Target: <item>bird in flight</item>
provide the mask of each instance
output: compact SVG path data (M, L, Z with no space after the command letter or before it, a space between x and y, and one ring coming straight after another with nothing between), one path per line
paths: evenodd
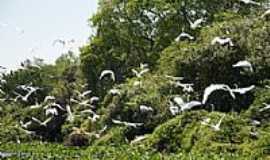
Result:
M223 46L228 44L229 46L233 47L234 45L231 38L227 37L228 38L216 37L211 41L211 45L219 44Z
M209 124L210 119L206 119L205 121L201 122L201 124L209 126L212 128L213 128L214 131L219 131L220 129L221 124L224 118L225 118L225 114L219 119L221 120L217 121L219 122L214 125L215 124Z
M101 74L99 78L100 80L104 78L105 76L109 75L112 80L115 81L115 75L113 71L111 70L103 70L101 73Z
M194 37L189 34L185 32L183 32L179 34L177 38L175 38L175 41L178 42L183 39L195 40L194 39L196 38Z
M249 72L254 72L252 65L249 61L245 60L241 60L243 61L239 61L231 66L234 68L241 68L239 67L246 68L247 68L251 71Z
M122 121L117 120L113 119L112 118L112 122L115 124L124 125L125 126L132 127L136 128L143 125L143 123L133 123Z
M241 0L239 1L245 4L259 5L261 4L257 2L252 0Z
M190 28L194 30L202 26L200 25L205 22L205 19L204 18L200 18L198 19L193 22L189 19L188 18L189 25L190 23Z
M228 91L233 99L237 98L236 97L235 95L231 90L231 89L228 85L222 84L211 84L211 85L205 88L203 97L202 104L206 104L207 101L210 95L215 91L219 90Z

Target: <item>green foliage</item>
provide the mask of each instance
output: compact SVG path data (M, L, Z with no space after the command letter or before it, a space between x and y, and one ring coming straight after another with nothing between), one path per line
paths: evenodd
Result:
M25 153L25 159L161 159L268 159L270 152L270 117L269 110L259 111L264 107L264 103L270 103L270 90L264 85L269 85L270 75L270 25L269 21L258 18L264 10L263 6L246 5L237 0L229 0L222 2L218 0L128 0L112 0L108 1L100 1L99 11L89 20L92 26L96 28L96 34L89 38L91 42L80 49L81 53L79 58L70 52L58 58L54 65L46 65L41 59L27 60L22 63L26 69L20 69L3 75L3 79L8 82L1 84L1 89L7 93L8 100L0 102L0 149L8 152ZM213 83L220 84L227 84L232 88L256 85L256 89L244 94L237 94L235 99L225 92L217 91L210 96L207 104L181 113L174 118L169 111L170 102L174 96L180 96L187 102L191 100L201 100L206 87ZM20 127L20 123L29 121L32 117L36 117L42 121L47 118L43 108L30 109L29 106L37 102L44 106L43 100L46 95L52 95L56 97L56 102L62 106L70 105L72 112L75 116L73 121L67 121L68 114L64 111L60 111L47 126L33 125L28 128L36 134L30 134ZM100 103L96 103L94 111L101 117L96 121L91 121L88 114L80 112L88 108L72 103L70 98L78 98L75 90L82 91L87 89L94 90L90 95L100 96ZM30 102L10 102L15 96L14 91L24 94L24 91L17 88L17 84L31 84L43 88L30 97ZM186 93L180 87L176 87L165 75L184 77L182 83L193 83L194 93ZM217 36L232 38L234 46L211 45L211 41ZM138 67L140 63L148 63L150 71L141 77L135 77L131 71ZM254 73L242 68L233 68L232 65L241 60L248 60L254 65ZM100 73L106 69L114 70L116 77L116 83L108 79L99 80ZM186 32L196 37L195 41L173 41L182 32ZM218 131L213 130L209 125L203 125L202 121L209 117L211 124L216 124L224 114L225 116ZM135 123L144 123L138 127L119 126L112 123L112 119ZM200 28L192 29L189 23L200 18L207 18ZM66 147L60 144L43 143L39 140L64 142L66 146L84 146L84 148ZM134 144L129 144L138 136L148 135L146 139ZM153 112L143 112L139 109L142 104L153 108ZM113 88L119 90L121 95L113 95L108 91ZM265 4L266 0L257 0L260 4ZM259 120L261 124L254 125L254 120ZM37 139L37 143L24 143ZM104 126L108 127L104 132L100 132ZM35 64L41 67L35 67L31 64ZM214 104L213 110L210 104ZM88 86L83 86L87 82ZM23 143L19 145L14 143Z

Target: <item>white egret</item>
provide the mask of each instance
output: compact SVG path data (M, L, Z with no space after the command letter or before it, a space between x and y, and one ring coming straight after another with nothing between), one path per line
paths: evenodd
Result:
M243 68L247 68L252 72L253 72L253 68L251 63L249 61L245 60L241 61L239 61L231 66L234 68L237 68L242 67Z
M130 142L130 144L134 144L139 142L149 137L149 135L144 135L142 136L136 136L135 139Z
M243 88L230 89L232 90L231 91L235 93L244 94L254 89L255 87L255 85L251 85L251 86Z
M194 92L194 90L192 86L195 84L187 83L182 83L178 81L173 83L175 84L174 85L177 87L182 87L184 92L188 92L189 93Z
M209 126L212 128L213 128L214 131L219 131L220 129L221 124L224 118L225 118L225 113L220 119L217 124L213 125L213 124L206 123L208 122L202 123L203 124Z
M228 91L233 99L237 98L236 97L235 95L231 90L231 89L228 85L222 84L211 84L211 85L205 88L203 97L202 104L206 104L207 101L210 95L215 91L219 90Z
M258 111L260 112L264 112L262 111L269 110L270 108L270 104L264 103L262 104L266 106Z
M165 77L174 81L180 81L184 79L184 77L178 77L167 75L165 75Z
M216 37L211 41L211 45L219 44L223 46L228 44L229 46L233 47L234 45L232 41L232 39L227 37L228 38Z
M118 95L119 95L120 97L121 93L119 89L111 89L110 88L109 93L113 95L113 96Z
M29 106L30 109L37 109L42 107L42 105L37 102L33 105Z
M71 99L70 101L79 105L82 106L94 108L94 106L90 104L91 99L90 101L90 99L79 101L72 98Z
M200 25L206 21L204 18L199 18L201 19L198 19L193 22L192 21L188 19L189 25L190 23L190 28L194 30L202 26Z
M182 113L183 111L192 109L194 107L203 105L202 104L202 103L198 101L192 101L185 103L184 105L180 106L181 108Z
M180 33L177 37L176 39L175 37L175 41L178 42L182 39L185 39L194 40L195 38L189 34L185 32Z
M93 92L91 90L83 91L82 93L76 90L75 91L78 95L80 98L84 98L91 93Z
M53 96L46 96L44 100L44 104L45 103L49 101L55 101L57 99Z
M35 122L39 124L41 126L47 126L47 125L52 119L52 117L47 118L44 122L43 120L43 122L38 119L34 117L30 118Z
M257 126L261 125L261 122L257 120L252 120L251 123L253 126Z
M101 74L99 78L100 80L104 78L103 77L107 76L105 75L110 75L110 77L114 82L115 80L115 75L113 71L111 70L103 70L101 73Z
M90 98L90 104L92 104L99 101L100 98L96 96L94 96Z
M154 111L153 108L145 105L140 105L139 108L141 112L153 112Z
M58 112L56 108L49 108L45 110L45 114L46 116L50 115L57 116L58 114Z
M81 111L81 113L89 113L93 116L91 118L89 115L88 120L89 118L92 122L96 122L100 117L101 116L95 113L95 112L90 109L85 110Z
M32 121L30 121L23 123L23 121L20 121L20 124L23 128L28 129L29 127L32 123Z
M35 90L31 90L33 91L30 91L25 95L24 96L14 91L12 92L16 95L18 96L15 98L17 102L18 99L20 99L26 102L28 101L28 99L32 94L33 92L34 94Z
M179 106L183 106L185 103L183 99L181 97L177 96L173 98L173 101Z
M240 0L240 2L244 2L242 3L246 4L259 5L261 4L257 2L252 0Z
M133 123L122 121L117 120L113 119L112 118L112 122L115 124L123 125L136 128L143 125L143 123Z

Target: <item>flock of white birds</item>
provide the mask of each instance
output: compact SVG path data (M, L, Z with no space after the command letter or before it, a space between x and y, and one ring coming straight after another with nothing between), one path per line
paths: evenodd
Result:
M19 127L29 134L33 134L36 133L29 128L33 124L45 127L52 121L54 117L64 113L67 115L66 121L73 122L75 118L87 114L87 118L94 122L98 121L101 117L94 111L96 108L95 104L100 100L98 96L91 96L92 90L85 90L82 92L78 91L74 91L77 96L69 100L70 104L63 106L57 103L56 97L48 95L41 104L37 103L34 105L28 107L33 110L42 108L47 118L45 120L41 120L33 116L28 122L19 121L20 126ZM179 96L175 96L173 99L169 101L169 108L168 108L172 115L176 115L198 106L202 106L206 105L210 97L210 95L217 91L221 91L228 92L233 100L239 95L245 94L255 89L255 85L248 86L243 88L232 88L225 84L212 84L205 88L202 100L188 100L186 103L183 98ZM30 83L16 86L16 91L11 92L15 97L11 99L1 98L1 101L9 101L20 102L18 101L28 102L30 97L34 97L36 92L44 88L34 86ZM183 92L190 93L194 92L193 83L188 84L180 82L185 78L183 77L176 77L167 75L165 76L174 86L182 88ZM138 80L134 82L134 86L142 86L143 84L141 78L143 75L150 71L147 64L140 64L139 69L132 69L132 71ZM219 45L223 46L227 45L233 48L234 44L232 39L228 37L216 37L211 41L211 45ZM245 68L254 73L254 68L250 62L246 60L241 60L231 66L234 68ZM225 113L216 124L210 124L210 118L205 119L200 123L210 127L215 131L219 131L223 119L225 118ZM115 73L111 70L108 69L101 71L99 79L102 81L106 77L114 82L116 81ZM135 128L143 125L143 123L134 123L112 119L112 123L119 125L123 125L133 127ZM189 20L191 30L201 27L206 20L205 18L201 18L193 22ZM58 43L69 48L74 42L74 40L68 40L58 39L53 42L53 46ZM183 32L174 40L179 41L184 38L185 39L193 40L196 38L187 33ZM143 104L139 106L140 112L153 112L154 108ZM113 88L108 91L112 96L117 96L121 95L121 90L117 88ZM72 106L76 105L80 106L85 109L81 111L78 114L74 115ZM259 5L261 4L251 0L239 0L246 4ZM16 26L15 29L19 34L23 34L24 30ZM260 112L270 109L270 105L265 104L264 108L260 109ZM267 10L261 17L263 18L270 15L270 10ZM5 97L5 95L10 93L6 93L0 89L1 97ZM0 27L8 27L9 25L4 23L0 23ZM0 78L2 84L7 83L1 76ZM6 68L0 65L0 70L6 70ZM107 126L106 127L98 133L102 133L106 130ZM17 92L18 90L26 94L21 94ZM143 137L138 137L138 139L143 139Z

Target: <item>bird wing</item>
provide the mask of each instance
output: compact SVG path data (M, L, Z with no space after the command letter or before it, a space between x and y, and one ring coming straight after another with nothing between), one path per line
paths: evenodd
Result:
M118 120L112 119L112 122L116 124L122 124L124 123Z
M90 90L86 90L88 91L84 91L81 95L84 97L89 94L93 92Z
M245 94L245 93L250 91L254 89L255 87L255 85L251 85L251 86L243 88L240 88L232 89L232 92L235 92L241 94Z
M185 104L183 108L190 109L197 106L201 106L202 104L202 102L198 101L190 101L190 102Z
M211 84L211 85L206 88L205 88L203 97L202 104L206 104L208 98L212 93L213 92L217 90L226 90L223 88L227 88L229 86L222 84Z
M115 76L113 71L111 70L104 70L103 72L102 70L100 77L99 78L100 80L105 76L108 74L110 74L113 81L115 81Z

